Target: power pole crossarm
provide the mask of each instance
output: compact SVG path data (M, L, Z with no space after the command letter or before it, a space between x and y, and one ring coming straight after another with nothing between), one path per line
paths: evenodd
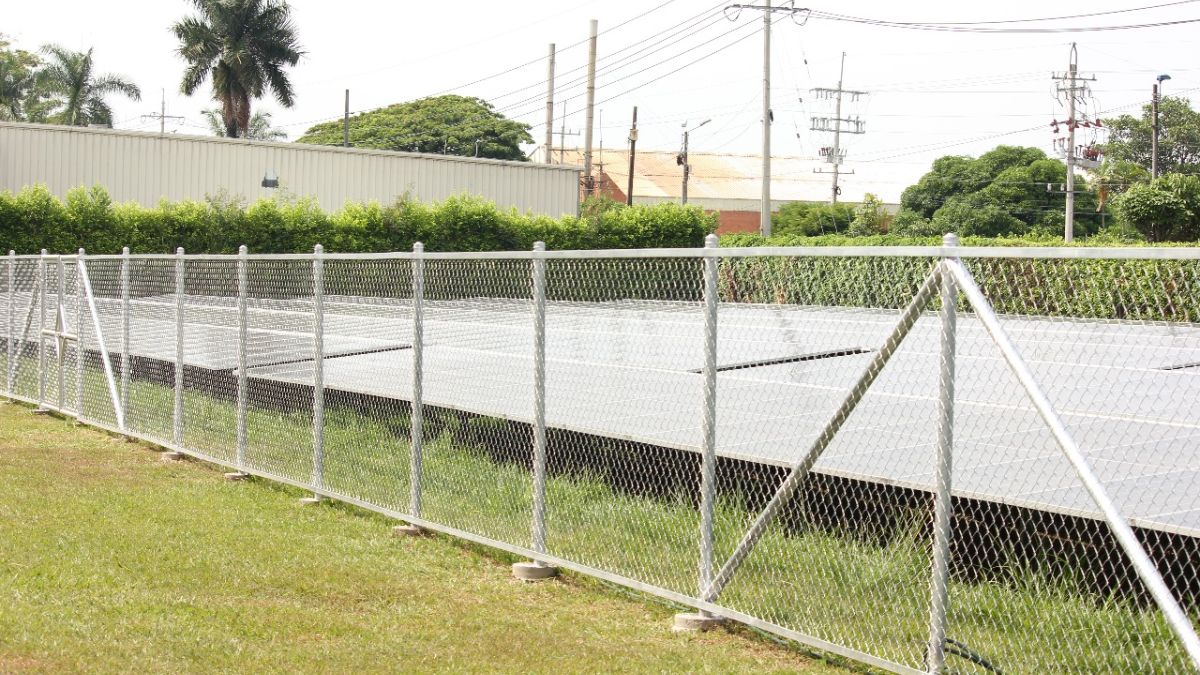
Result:
M160 135L165 135L165 120L170 119L184 121L184 116L170 116L166 115L165 102L165 89L162 90L160 108L160 112L148 114L141 117L145 118L156 119L160 121Z

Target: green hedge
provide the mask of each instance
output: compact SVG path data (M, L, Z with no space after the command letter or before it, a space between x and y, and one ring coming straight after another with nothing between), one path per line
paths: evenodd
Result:
M666 204L628 207L611 203L587 203L581 216L553 218L500 209L483 199L461 196L430 204L403 198L392 204L349 204L335 213L325 213L312 200L261 200L249 205L220 196L203 201L164 202L152 209L135 204L114 204L102 187L75 188L61 202L43 186L25 188L19 194L0 193L0 246L22 253L36 253L43 247L53 253L73 252L82 247L95 254L116 253L128 245L134 253L167 253L182 245L189 253L234 253L242 243L255 253L307 252L319 242L330 252L377 252L410 250L414 242L423 241L428 251L527 250L540 239L551 249L581 249L703 246L703 237L716 229L716 216L697 207Z
M1200 260L1109 260L968 258L965 263L996 311L1006 314L1149 321L1200 322ZM721 266L722 299L731 302L900 309L909 302L933 265L933 259L909 257L756 257L725 259ZM941 237L904 237L885 235L858 237L831 235L812 237L763 237L742 234L722 237L721 246L923 246L940 244ZM1042 237L962 238L964 246L1063 246L1062 239ZM1119 241L1095 237L1072 245L1113 245Z

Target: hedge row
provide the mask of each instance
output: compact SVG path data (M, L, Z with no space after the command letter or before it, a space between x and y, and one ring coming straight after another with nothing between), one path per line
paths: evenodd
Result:
M376 203L349 204L335 213L325 213L312 200L261 200L249 205L221 196L202 201L164 202L152 209L135 204L114 204L103 187L75 188L61 201L41 186L27 188L16 194L0 193L0 247L33 254L44 247L53 253L73 252L82 246L91 253L118 253L124 245L136 253L169 253L181 246L191 253L233 253L243 244L256 253L308 252L319 242L329 252L377 252L410 250L414 242L421 241L429 251L481 251L530 249L535 241L545 241L549 249L696 247L716 228L716 216L697 207L672 204L627 207L610 202L588 203L579 217L552 218L499 209L489 201L462 196L431 204L402 199L388 206Z
M997 312L1013 315L1054 316L1101 319L1188 322L1200 322L1200 260L1007 259L991 258L967 258L964 262ZM880 256L843 258L793 257L734 258L723 261L721 271L722 300L732 302L899 309L908 304L936 261L926 258ZM901 237L885 235L867 237L825 236L764 239L755 235L736 235L722 238L722 247L763 245L784 246L938 246L941 237ZM1043 237L963 238L964 246L1063 246L1062 239ZM1075 245L1110 245L1116 242L1094 238Z

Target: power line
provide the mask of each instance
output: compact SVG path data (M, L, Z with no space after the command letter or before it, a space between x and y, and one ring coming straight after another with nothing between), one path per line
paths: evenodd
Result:
M889 22L897 25L918 26L938 25L945 26L963 26L1018 23L1046 22L1080 18L1086 18L1116 14L1136 12L1194 3L1200 0L1178 0L1178 1L1148 6L1061 16L1052 17L960 22L931 21L925 22ZM828 16L844 17L846 15L828 14Z

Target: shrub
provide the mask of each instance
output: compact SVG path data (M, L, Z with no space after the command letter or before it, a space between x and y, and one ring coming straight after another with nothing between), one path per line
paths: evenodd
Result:
M414 242L422 240L429 251L527 250L540 239L551 249L699 247L705 235L716 229L717 217L698 208L671 204L627 206L611 202L588 202L581 217L567 216L557 219L501 209L489 201L459 195L431 205L404 197L390 205L349 203L333 214L325 213L313 199L280 198L247 204L222 193L202 201L162 202L153 208L130 204L114 205L102 187L76 188L61 202L43 186L33 186L16 194L0 193L0 246L31 254L43 248L55 253L70 253L82 247L95 254L118 253L125 244L135 253L171 252L181 245L190 253L234 253L243 244L256 253L306 252L319 242L330 252L410 251Z

